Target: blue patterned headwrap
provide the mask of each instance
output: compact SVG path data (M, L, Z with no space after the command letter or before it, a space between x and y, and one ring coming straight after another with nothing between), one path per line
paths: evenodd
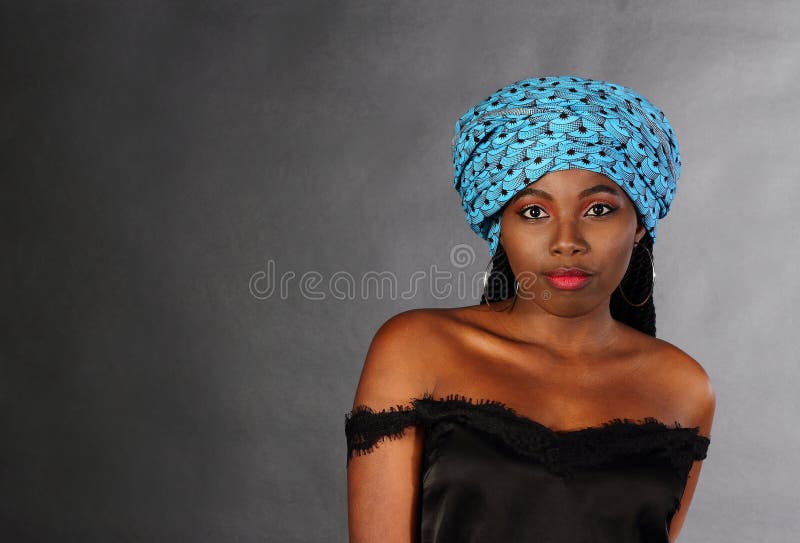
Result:
M620 186L631 199L648 233L655 243L657 220L667 215L680 173L681 162L677 139L664 113L649 101L631 89L614 83L571 76L550 76L521 80L500 89L460 117L456 123L453 141L454 186L460 195L468 224L481 237L489 242L489 255L494 256L498 246L502 208L524 187L551 171L580 168L603 174Z

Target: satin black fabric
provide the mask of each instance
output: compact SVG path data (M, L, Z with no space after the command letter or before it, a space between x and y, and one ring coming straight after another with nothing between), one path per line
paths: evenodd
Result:
M369 406L359 406L346 415L347 459L371 452L384 438L401 439L407 425L422 425L425 429L419 508L420 543L499 541L550 543L669 543L669 524L678 509L693 461L705 458L710 439L699 434L697 428L670 427L652 417L639 421L615 419L597 427L558 432L518 413L498 401L482 400L475 404L463 397L453 396L437 400L428 395L412 400L412 405L375 412Z
M428 467L424 470L420 517L421 541L425 543L488 541L571 543L625 543L630 542L669 543L668 527L684 488L673 476L671 465L661 460L641 458L618 461L599 467L581 469L569 481L536 463L513 456L488 442L484 435L453 422L441 422L436 429L435 442L427 452Z

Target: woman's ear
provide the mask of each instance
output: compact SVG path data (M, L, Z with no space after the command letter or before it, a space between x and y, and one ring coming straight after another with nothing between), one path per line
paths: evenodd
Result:
M635 242L638 243L644 236L646 232L646 230L644 226L639 219L638 221L637 219L637 228L635 234Z

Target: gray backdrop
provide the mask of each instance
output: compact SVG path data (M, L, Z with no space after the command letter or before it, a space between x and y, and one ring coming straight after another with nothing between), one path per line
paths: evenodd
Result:
M660 222L656 247L658 336L679 346L703 364L716 387L717 411L709 453L680 542L793 541L800 527L796 321L789 312L798 304L797 88L800 83L800 11L792 1L652 1L490 2L415 2L173 2L4 2L0 8L2 177L2 333L0 345L0 532L4 541L338 541L347 541L344 414L350 408L367 347L379 325L399 311L419 307L453 307L476 303L477 295L424 286L411 294L359 290L368 272L385 272L403 288L420 269L480 274L488 262L487 245L468 229L452 181L450 146L455 118L493 91L524 77L565 74L609 80L635 88L665 110L678 136L684 167L670 215Z

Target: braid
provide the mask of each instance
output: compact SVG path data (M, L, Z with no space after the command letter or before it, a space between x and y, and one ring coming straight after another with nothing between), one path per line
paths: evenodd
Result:
M647 297L653 287L653 270L650 260L644 248L652 252L653 242L647 231L638 243L645 247L634 249L628 269L619 287L625 292L625 296L633 303L639 303ZM632 306L621 296L619 289L615 289L611 296L610 305L611 314L613 318L638 330L654 337L656 336L656 318L654 302L654 294L650 295L646 303L639 307Z
M480 300L480 304L487 302L496 302L513 298L513 303L504 307L504 309L512 307L516 303L515 288L515 277L511 269L504 247L499 242L495 254L492 258L492 263L491 270L488 277L486 286Z
M481 297L480 303L489 302L497 302L513 298L513 303L505 305L504 309L512 307L517 302L514 290L515 279L504 247L500 243L492 260L492 265L485 290ZM631 306L621 295L618 289L614 289L610 301L610 311L613 318L644 333L656 337L654 296L650 295L646 303L639 307ZM627 298L634 303L640 303L650 292L653 287L652 266L645 250L637 248L633 252L629 266L620 284ZM646 231L639 243L652 252L653 240Z

